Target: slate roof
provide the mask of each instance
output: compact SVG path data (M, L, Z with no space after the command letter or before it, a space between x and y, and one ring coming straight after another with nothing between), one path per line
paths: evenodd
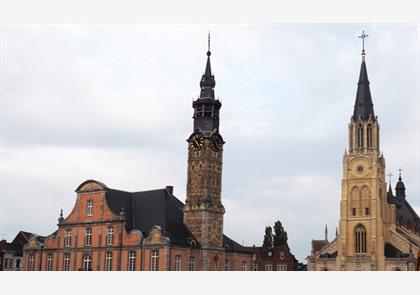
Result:
M312 240L312 250L315 252L317 252L321 250L324 246L328 244L328 241L324 240Z
M137 192L132 193L124 191L106 188L106 199L111 211L115 214L120 214L122 208L124 208L127 232L135 229L141 231L145 237L154 225L158 225L164 230L166 235L171 239L172 244L184 246L190 246L189 241L192 239L196 240L194 236L183 222L183 213L182 209L185 204L179 200L171 193L166 189L161 189ZM226 251L241 252L247 252L245 248L231 239L224 235L223 237L224 245L227 245Z
M388 243L385 243L384 249L385 257L392 258L404 257L408 257L409 255L402 252L398 249L396 248L392 245Z
M370 83L368 79L366 64L364 58L362 61L359 79L354 109L353 118L354 120L358 120L359 118L364 121L367 121L371 115L371 119L375 119L372 99L369 85Z

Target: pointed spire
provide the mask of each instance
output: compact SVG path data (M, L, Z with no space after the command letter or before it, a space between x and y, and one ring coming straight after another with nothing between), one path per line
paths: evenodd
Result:
M362 57L362 61L357 90L355 106L354 107L353 119L356 120L360 119L366 122L371 116L373 120L375 118L373 106L370 89L365 59L366 54L364 47L364 39L368 36L363 31L362 35L358 37L361 38L363 42L363 46L361 55Z
M200 98L215 98L214 92L215 82L214 76L212 75L211 68L210 58L211 54L210 47L210 33L209 31L208 38L208 42L207 61L205 71L205 72L200 82L201 93L200 94Z
M336 227L336 231L335 234L337 238L338 236L338 227Z
M325 225L325 241L328 241L328 232L327 225Z

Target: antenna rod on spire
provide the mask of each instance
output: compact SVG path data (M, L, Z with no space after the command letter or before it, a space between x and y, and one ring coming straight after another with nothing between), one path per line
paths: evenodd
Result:
M208 52L210 52L210 31L208 31Z
M401 182L401 173L403 169L402 169L400 166L398 170L399 172L399 179Z

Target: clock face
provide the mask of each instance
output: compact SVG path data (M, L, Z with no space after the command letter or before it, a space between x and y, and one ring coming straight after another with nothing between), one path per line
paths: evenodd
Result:
M201 150L202 147L204 142L204 137L200 134L195 134L193 135L192 135L189 141L190 143L191 149L195 151Z
M211 138L212 142L211 143L211 148L215 151L220 151L224 143L223 139L222 138L219 134L214 134Z
M367 176L369 172L368 169L368 164L366 161L360 160L359 161L355 161L351 166L351 173L353 177L361 178Z

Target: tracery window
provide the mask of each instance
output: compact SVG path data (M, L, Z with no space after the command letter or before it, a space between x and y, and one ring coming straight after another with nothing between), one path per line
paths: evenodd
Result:
M364 226L359 224L355 229L355 253L361 254L362 253L366 253L366 230Z
M359 148L363 148L363 126L359 125L358 127L357 125L357 147Z
M367 130L367 146L368 148L372 148L372 141L373 143L372 136L372 126L370 125L368 125Z

